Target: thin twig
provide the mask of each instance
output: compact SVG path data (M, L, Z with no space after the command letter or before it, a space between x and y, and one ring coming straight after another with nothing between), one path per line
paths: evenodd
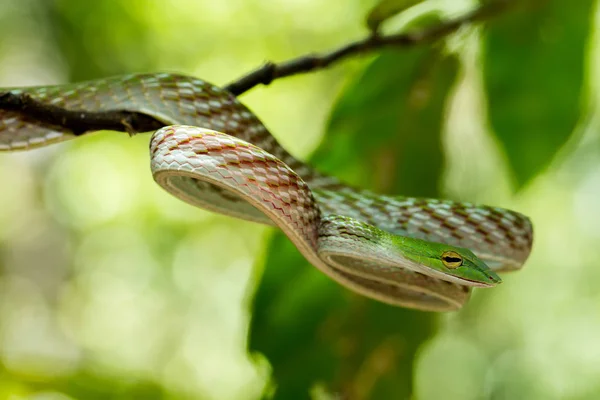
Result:
M510 6L517 4L515 0L492 0L492 1L466 14L431 27L417 31L386 36L374 33L363 39L345 45L328 53L301 56L278 64L270 62L226 86L225 89L237 96L260 84L267 85L276 79L325 68L347 57L375 51L387 47L407 47L436 41L456 31L467 24L483 21L499 14ZM19 112L33 121L63 128L77 135L90 131L104 130L123 131L131 134L156 130L165 124L143 113L121 110L102 112L94 112L79 110L70 110L38 100L25 93L4 92L0 94L0 110Z
M225 89L238 96L260 84L267 85L277 79L294 75L323 69L347 57L375 51L387 47L408 47L436 41L458 30L468 24L484 21L503 12L512 5L516 4L516 1L497 0L486 4L468 13L454 19L451 19L440 24L417 31L384 36L372 34L360 40L347 44L328 53L307 55L279 63L268 62L263 66L227 85Z
M0 92L0 110L15 111L27 116L29 119L49 125L61 127L71 132L75 135L80 135L90 131L107 130L127 132L130 134L153 131L161 128L164 124L149 116L138 112L120 111L93 112L87 111L69 110L62 107L45 103L35 99L26 93Z

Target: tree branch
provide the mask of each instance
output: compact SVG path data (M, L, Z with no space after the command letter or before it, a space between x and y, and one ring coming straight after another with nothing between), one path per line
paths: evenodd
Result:
M468 13L440 24L417 31L384 36L374 33L363 39L347 44L328 53L301 56L278 64L269 61L263 66L227 85L225 89L238 96L260 84L267 85L277 79L294 75L323 69L341 60L350 56L372 52L387 47L408 47L436 41L443 38L468 24L484 21L500 14L511 6L516 5L517 1L501 0L494 0Z
M153 131L161 128L164 124L151 117L141 113L125 111L115 111L97 112L70 110L36 100L26 93L5 92L0 94L0 110L18 112L35 121L64 128L70 131L75 135L81 135L88 131L109 130L127 132L131 134Z
M375 32L363 39L345 45L328 53L302 56L277 64L270 62L226 86L225 89L237 96L260 84L267 85L276 79L326 68L332 64L350 56L372 52L387 47L407 47L436 41L456 31L467 24L483 21L501 13L509 7L517 4L517 0L490 0L492 1L464 15L418 31L385 36ZM19 112L34 121L61 127L79 135L88 131L101 130L123 131L131 134L156 130L165 125L150 116L137 112L123 111L92 112L80 110L70 110L35 99L26 93L0 92L0 110Z

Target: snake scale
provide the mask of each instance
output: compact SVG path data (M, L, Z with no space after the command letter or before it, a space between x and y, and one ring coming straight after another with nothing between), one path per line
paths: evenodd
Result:
M501 281L496 272L519 269L530 255L533 237L532 224L526 216L510 210L464 202L383 195L354 188L319 172L290 155L251 111L225 90L196 78L181 75L158 73L154 74L136 74L65 85L0 89L13 94L27 94L37 101L73 111L126 111L144 114L165 125L153 133L150 144L151 168L155 181L170 193L193 205L235 217L278 226L311 264L340 284L363 295L393 305L431 311L457 310L468 300L471 286L490 287ZM63 127L42 122L22 111L0 110L0 151L27 150L76 137Z

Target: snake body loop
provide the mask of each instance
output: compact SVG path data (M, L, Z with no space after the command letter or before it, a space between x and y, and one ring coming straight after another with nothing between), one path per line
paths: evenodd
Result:
M331 177L323 175L293 157L282 148L259 120L233 96L224 90L194 78L165 74L143 74L61 86L10 89L15 93L27 93L34 99L71 110L90 111L131 111L145 114L167 125L153 134L150 147L152 172L157 183L172 194L193 205L239 218L278 226L312 265L342 285L364 295L393 305L435 311L457 310L468 300L471 286L492 286L500 281L494 271L518 270L528 257L532 243L531 221L521 214L500 208L441 200L386 196L352 188ZM60 127L45 124L17 111L0 111L0 150L29 149L68 139L74 135Z

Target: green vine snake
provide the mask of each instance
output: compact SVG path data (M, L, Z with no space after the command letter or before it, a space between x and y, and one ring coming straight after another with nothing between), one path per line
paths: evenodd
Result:
M489 287L501 282L496 272L519 269L527 259L531 249L533 237L532 224L524 215L505 209L462 202L382 195L354 188L321 173L293 157L280 145L258 118L227 91L196 78L170 74L136 74L67 85L3 89L14 94L26 93L40 102L76 111L127 111L145 114L165 126L153 133L150 146L151 168L155 181L170 193L195 206L243 219L277 226L284 232L308 261L322 272L345 287L366 296L392 305L434 311L458 310L468 299L471 287ZM26 150L55 143L74 137L73 133L60 126L42 122L22 111L0 110L0 151Z

